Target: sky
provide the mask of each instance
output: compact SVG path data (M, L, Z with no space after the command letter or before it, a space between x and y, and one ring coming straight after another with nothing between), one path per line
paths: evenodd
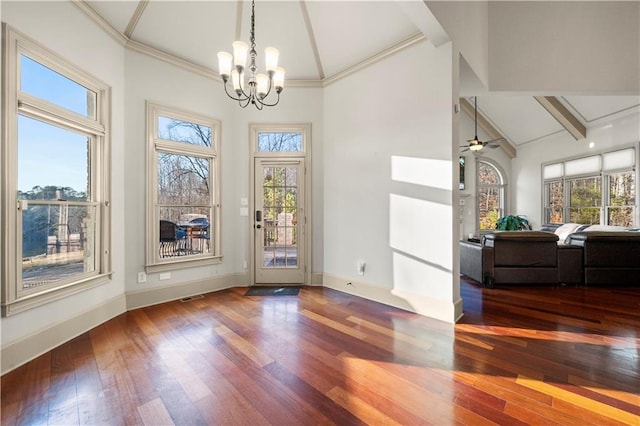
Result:
M87 135L70 131L21 115L18 119L18 137L19 141L18 164L18 190L29 191L35 186L49 186L70 187L79 192L87 192ZM23 55L21 59L21 91L38 97L86 117L87 113L87 93L93 93L84 87L60 75Z

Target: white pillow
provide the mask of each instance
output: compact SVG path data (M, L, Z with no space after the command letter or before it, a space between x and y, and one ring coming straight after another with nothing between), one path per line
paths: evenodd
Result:
M568 236L574 232L577 228L581 226L580 224L574 223L566 223L568 224L564 224L557 228L554 232L559 237L558 244L565 244L565 241Z

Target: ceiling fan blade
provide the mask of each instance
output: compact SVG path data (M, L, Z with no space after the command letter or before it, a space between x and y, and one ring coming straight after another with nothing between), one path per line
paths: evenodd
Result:
M469 148L468 147L464 148L466 149L460 150L460 152L464 152L469 151Z
M499 138L483 142L483 144L488 145L486 144L493 143L499 143L507 140L505 139L507 138L502 137L500 138Z

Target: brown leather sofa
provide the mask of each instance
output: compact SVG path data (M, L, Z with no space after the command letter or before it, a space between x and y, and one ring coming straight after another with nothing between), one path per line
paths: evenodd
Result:
M611 232L601 231L574 232L566 240L566 247L580 247L582 256L581 263L584 271L583 284L588 285L640 285L640 232L634 231Z
M576 284L582 282L582 249L577 246L558 245L558 236L551 232L537 231L505 231L485 235L481 244L466 242L460 242L461 273L481 283L487 287L493 287L497 284L534 284L569 283Z

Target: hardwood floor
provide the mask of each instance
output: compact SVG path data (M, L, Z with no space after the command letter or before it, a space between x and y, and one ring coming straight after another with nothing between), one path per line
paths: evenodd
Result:
M2 377L2 425L64 424L194 425L405 424L485 424L640 425L640 288L526 287L483 289L476 282L461 282L466 316L455 326L323 288L303 288L298 296L244 297L245 288L222 291L187 302L177 301L128 312L61 346Z

